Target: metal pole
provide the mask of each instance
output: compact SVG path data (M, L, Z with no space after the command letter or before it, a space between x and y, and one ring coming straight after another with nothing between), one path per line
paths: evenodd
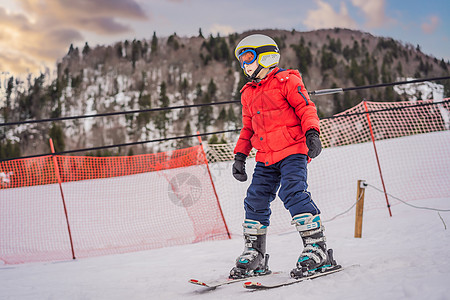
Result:
M72 238L70 226L68 216L65 200L63 192L61 179L59 171L59 168L56 157L54 154L52 157L53 159L55 171L59 185L65 214L68 231L70 242L72 254L72 259L76 259L74 251L73 241ZM53 142L51 138L49 140L52 153L55 153Z
M388 209L390 217L391 216L392 217L389 200L388 201L388 196L386 190L382 173L376 146L374 136L370 119L369 112L367 106L366 101L363 101L364 106L367 113L368 114L366 114L369 126L369 128L374 149L377 162L381 180L385 196Z
M222 209L220 203L215 187L211 174L205 151L204 150L200 133L197 131L198 138L204 158L207 169L210 179L215 197L216 197L219 210L229 239L231 239L231 235L228 228Z

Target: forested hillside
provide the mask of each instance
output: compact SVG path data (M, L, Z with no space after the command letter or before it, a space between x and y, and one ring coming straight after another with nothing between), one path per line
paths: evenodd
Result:
M67 55L57 62L56 75L42 74L37 77L20 78L8 77L2 78L0 90L0 123L67 116L82 115L227 101L239 99L239 89L245 84L246 80L234 57L234 47L242 37L255 32L268 34L276 40L281 50L281 68L299 68L308 90L357 86L397 81L407 77L422 78L450 75L450 62L421 53L420 45L411 45L385 37L376 37L368 33L343 29L332 29L307 32L272 30L237 33L225 37L215 36L204 37L200 30L197 37L181 37L174 34L168 37L159 37L156 32L146 40L125 40L111 45L91 46L87 44L81 49L70 46ZM52 137L58 151L125 143L194 134L198 131L205 132L240 128L240 104L229 104L195 108L63 121L4 127L0 127L0 158L14 157L49 152L48 139ZM318 107L320 117L330 116L355 105L364 99L372 101L391 101L406 100L408 95L400 95L389 87L312 98ZM188 146L196 141L192 139L147 144L88 153L88 155L128 155L153 152ZM211 142L235 140L236 135L212 137ZM450 81L443 81L445 96L450 96ZM416 95L418 99L428 99L433 95Z

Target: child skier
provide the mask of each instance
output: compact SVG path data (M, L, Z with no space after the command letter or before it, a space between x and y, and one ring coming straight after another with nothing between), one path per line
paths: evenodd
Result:
M234 150L235 160L232 170L234 177L240 181L247 181L247 175L245 169L246 158L253 147L257 149L256 159L257 163L253 174L253 178L244 201L245 215L243 230L245 245L244 252L236 259L236 265L230 272L230 278L239 278L270 273L266 251L266 236L271 212L270 203L276 198L276 191L293 218L292 223L300 234L304 247L295 267L291 272L292 277L297 278L311 275L317 272L324 272L336 265L333 259L331 249L327 249L323 226L320 217L320 210L313 201L307 189L307 159L317 157L322 149L319 137L319 120L315 105L310 99L301 78L300 73L296 70L283 70L278 67L280 55L276 41L265 35L253 34L240 41L235 50L235 55L249 81L241 90L243 125L238 141Z

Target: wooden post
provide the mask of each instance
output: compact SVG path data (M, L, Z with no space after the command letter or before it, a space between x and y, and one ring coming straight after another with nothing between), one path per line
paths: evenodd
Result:
M355 233L354 237L357 238L361 238L362 234L363 213L364 207L364 199L365 189L366 185L365 180L358 180L357 185L357 195L356 200L357 198L356 207L355 228Z

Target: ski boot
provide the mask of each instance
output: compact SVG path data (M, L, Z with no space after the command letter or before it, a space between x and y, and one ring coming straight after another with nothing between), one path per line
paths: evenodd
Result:
M302 213L304 214L299 214L293 217L292 224L296 226L297 231L299 232L303 242L304 247L303 251L298 259L296 266L297 267L290 272L291 277L298 279L298 278L310 276L316 273L329 271L339 267L333 259L333 249L328 249L327 251L326 240L324 233L325 227L321 224L320 215L313 215L309 213Z
M262 225L260 222L248 219L245 219L243 226L243 231L245 243L245 247L243 252L236 260L236 265L230 272L230 278L235 279L249 277L253 276L270 274L271 272L268 267L268 263L269 255L265 253L266 249L266 242L267 226Z

